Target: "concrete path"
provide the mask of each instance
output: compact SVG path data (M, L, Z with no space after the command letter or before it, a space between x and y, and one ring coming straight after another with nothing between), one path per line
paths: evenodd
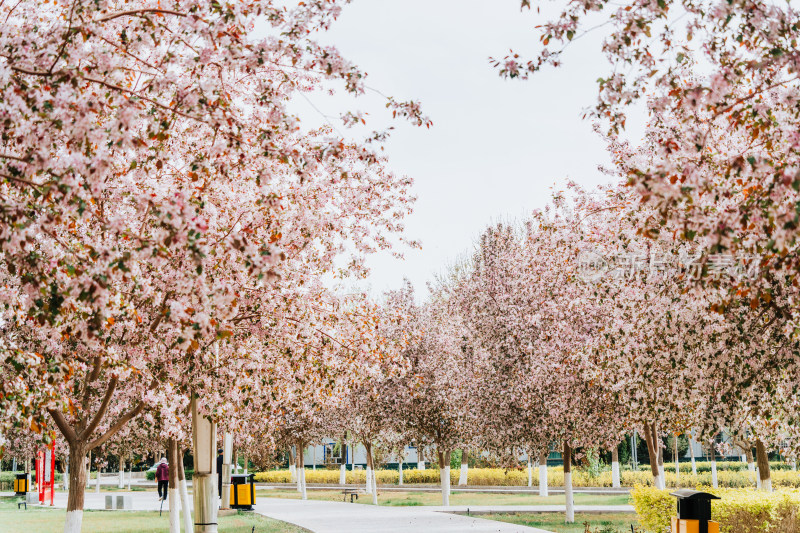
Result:
M255 507L256 512L272 518L285 521L308 529L316 533L514 533L550 533L545 530L479 518L436 511L437 508L424 506L408 507L375 506L326 501L275 499L266 498L259 501Z
M439 506L377 506L327 501L303 500L261 497L255 507L255 512L273 518L301 526L315 533L551 533L544 530L484 519L474 516L489 513L565 513L564 505L494 506L451 506L446 508ZM159 511L160 505L156 492L106 492L98 494L88 490L85 495L85 509L105 509L105 495L129 495L135 511ZM604 506L579 506L575 507L577 513L629 513L634 511L631 505ZM67 501L67 493L56 492L54 506L65 509ZM165 501L162 508L165 513L169 511L169 501Z

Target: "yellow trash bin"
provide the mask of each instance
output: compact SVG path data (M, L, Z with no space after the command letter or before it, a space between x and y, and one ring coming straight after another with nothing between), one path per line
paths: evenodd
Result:
M23 495L28 492L30 487L29 474L25 473L17 473L14 482L14 492L18 495Z
M230 499L230 507L234 509L246 509L251 510L255 503L254 478L253 474L243 475L245 474L231 474Z

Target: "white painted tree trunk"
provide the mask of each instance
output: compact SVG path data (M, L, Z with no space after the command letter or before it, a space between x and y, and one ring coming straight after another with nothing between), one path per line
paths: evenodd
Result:
M290 478L291 482L297 482L297 473L295 464L290 464L289 467L290 474Z
M346 474L347 468L346 470L346 465L342 464L341 466L340 464L339 480L339 484L341 485L345 485L346 483Z
M97 474L96 481L95 491L96 493L100 493L101 475L101 470L98 466L96 473Z
M690 452L691 460L692 475L695 476L697 475L696 463L694 449L694 442L692 438L690 438L689 441L689 448Z
M468 464L462 462L460 469L458 484L460 486L466 486L468 481ZM449 466L448 469L449 471Z
M301 464L300 472L299 473L299 477L301 481L301 496L302 500L307 500L306 479L304 464Z
M420 460L417 464L417 469L421 470L425 470L426 468L425 462L424 460Z
M193 529L192 516L191 516L188 493L187 484L185 477L179 480L179 488L181 507L181 512L183 521L184 533L191 533Z
M712 449L711 467L712 479L712 488L718 488L717 466L715 457L715 453Z
M248 475L249 471L248 470L248 457L246 456L244 456L243 463L243 474Z
M132 478L133 461L131 456L129 459L129 467L127 479L127 490L129 491L131 490Z
M772 492L771 473L767 452L765 447L760 439L756 439L756 457L758 478L760 481L760 489L768 492Z
M546 462L540 462L539 467L539 497L547 497L549 493L548 486L548 474Z
M66 514L65 526L64 533L80 533L81 531L82 520L83 510L69 511Z
M565 519L565 523L574 523L574 500L571 473L571 461L572 449L567 440L565 440L563 444L563 451L562 455L564 468L564 481L565 503L566 514Z
M180 468L178 458L178 448L177 441L170 438L167 442L167 460L169 465L168 472L168 489L167 493L168 501L169 529L170 533L180 533L180 518L179 493L178 484L180 475L179 474Z
M661 486L659 488L663 490L666 488L665 471L663 463L658 464L659 477L661 482Z
M449 506L450 486L450 466L448 465L443 468L440 468L440 478L442 497L442 506Z
M797 471L797 461L798 460L794 459L792 461L792 469L793 471Z
M120 457L119 460L119 473L118 488L123 489L125 485L125 463L124 458Z
M69 462L67 461L65 465L65 471L63 481L63 486L64 490L68 492L69 490ZM15 472L14 472L16 475L16 464L14 464L14 468Z
M185 479L181 479L179 482L179 490L182 520L185 533L191 533L193 529L192 517L190 510L188 493L187 484Z
M399 483L398 483L401 487L404 483L403 474L403 463L401 460L399 463Z
M372 469L368 464L366 467L366 482L365 491L368 495L372 493Z
M527 464L528 483L527 485L528 487L532 487L532 478L533 480L532 471L532 464L530 458L531 457L528 457Z
M175 488L170 488L168 491L169 521L170 525L169 527L170 533L180 533L180 520L179 491L177 487Z
M655 476L654 475L653 483L654 487L658 489L662 489L662 478L660 474Z
M574 523L574 502L572 481L571 476L571 471L564 474L565 495L566 513L566 523Z
M231 474L231 469L233 449L232 434L226 431L223 435L223 454L221 486L221 502L220 509L226 510L230 508Z
M372 504L377 506L378 505L377 492L377 481L374 469L373 468L372 475Z
M612 487L617 488L621 487L620 476L620 466L618 461L614 461L612 464Z

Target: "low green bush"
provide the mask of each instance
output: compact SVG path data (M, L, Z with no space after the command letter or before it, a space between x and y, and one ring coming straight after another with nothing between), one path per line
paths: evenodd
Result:
M795 490L783 490L770 493L749 489L710 489L706 486L699 489L718 495L721 499L712 501L712 519L720 523L720 533L788 533L800 531L800 493ZM641 526L645 532L660 533L670 526L671 519L676 513L676 499L669 495L670 490L663 490L637 485L631 492L631 498Z
M154 481L155 479L155 471L147 471L145 475L147 480ZM187 480L192 478L193 474L193 470L185 470L185 476Z

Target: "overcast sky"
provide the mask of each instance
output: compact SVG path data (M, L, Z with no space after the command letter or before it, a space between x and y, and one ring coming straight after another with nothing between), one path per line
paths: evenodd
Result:
M387 144L391 169L414 178L417 201L414 214L407 220L408 235L421 241L423 249L407 251L405 260L394 259L387 253L370 258L372 273L368 283L373 295L398 286L407 276L424 298L426 283L449 265L472 250L477 236L490 223L520 218L547 203L552 186L562 187L568 178L588 186L607 181L596 168L608 161L602 140L593 132L591 121L582 119L583 112L597 100L597 78L608 73L608 65L599 50L599 36L588 36L572 43L562 68L546 70L527 82L501 80L488 61L489 56L502 57L511 48L536 51L537 38L533 27L544 19L531 11L520 12L519 0L358 0L345 8L341 17L323 40L336 45L342 54L368 73L367 84L399 99L419 99L435 125L429 130L402 125ZM338 114L336 109L327 110L324 98L313 103L324 113Z

